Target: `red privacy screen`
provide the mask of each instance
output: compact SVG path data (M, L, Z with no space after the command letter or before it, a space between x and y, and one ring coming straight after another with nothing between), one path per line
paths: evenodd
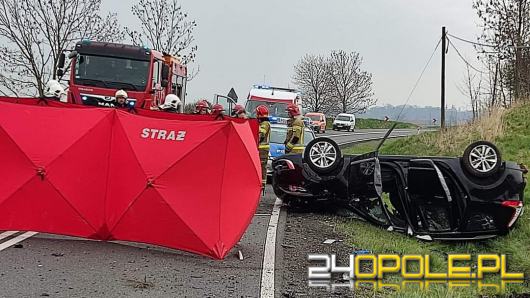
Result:
M260 163L256 145L256 122L233 119L215 120L206 116L179 115L141 110L136 114L114 109L87 108L50 102L42 106L35 100L20 101L0 98L0 230L25 230L75 236L100 240L120 240L147 243L188 251L221 260L239 240L251 221L259 200L261 187Z

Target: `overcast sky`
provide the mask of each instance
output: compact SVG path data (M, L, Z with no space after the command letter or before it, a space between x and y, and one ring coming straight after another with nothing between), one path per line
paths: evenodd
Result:
M363 68L373 74L375 94L379 104L403 104L441 35L441 28L444 24L452 34L474 40L479 32L476 15L472 8L472 0L336 0L324 1L302 0L181 0L182 6L198 24L195 34L198 47L196 66L200 65L200 73L188 86L188 102L201 97L211 98L216 93L226 95L231 87L235 88L240 98L246 97L251 86L260 83L281 87L292 86L293 67L305 53L326 54L335 49L359 52L364 58ZM409 104L439 106L440 94L440 52L438 51L420 85ZM454 50L450 49L447 59L447 106L468 107L468 101L456 88L464 79L465 66L459 59ZM129 9L134 0L117 1L103 0L103 10L117 13L123 25L134 27L139 25ZM454 40L455 44L470 61L476 61L473 47Z

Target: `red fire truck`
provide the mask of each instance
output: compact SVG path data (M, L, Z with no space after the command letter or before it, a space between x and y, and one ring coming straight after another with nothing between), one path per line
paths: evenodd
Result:
M152 109L163 103L166 94L176 94L181 99L183 107L185 103L187 76L187 69L179 58L147 48L143 47L112 43L96 42L85 40L76 44L75 49L67 55L70 60L68 98L69 103L106 107L113 107L115 103L115 91L122 89L128 93L129 101L134 102L137 108ZM58 76L62 77L66 73L65 68L66 55L62 54L59 60Z

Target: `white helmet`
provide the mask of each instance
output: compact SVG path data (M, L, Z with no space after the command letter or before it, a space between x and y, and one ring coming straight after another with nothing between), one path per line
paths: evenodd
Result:
M59 99L60 99L62 95L66 94L64 89L58 81L54 80L51 80L47 82L44 94L45 97L53 97Z
M164 104L159 107L162 109L166 109L173 108L179 110L179 106L181 105L181 101L179 97L177 95L173 94L168 94L165 98Z
M128 95L126 91L122 90L118 90L115 94L115 96L116 98L121 97L125 98L126 100L128 97Z

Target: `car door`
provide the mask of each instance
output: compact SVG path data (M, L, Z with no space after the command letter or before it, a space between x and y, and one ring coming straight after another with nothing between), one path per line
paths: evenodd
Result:
M443 233L452 231L456 229L460 222L460 213L455 190L453 192L451 182L445 177L442 169L432 159L416 159L410 161L407 177L407 190L409 198L409 207L411 220L414 230L427 233Z
M348 192L349 200L348 205L350 209L366 220L375 224L387 226L391 224L389 217L382 201L382 190L381 169L378 152L374 152L355 157L350 162L348 180Z

